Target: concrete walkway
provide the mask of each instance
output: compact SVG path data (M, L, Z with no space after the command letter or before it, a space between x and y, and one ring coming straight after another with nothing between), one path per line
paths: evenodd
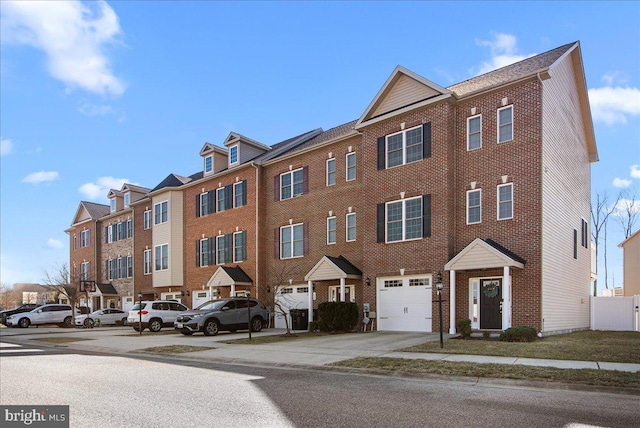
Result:
M70 349L120 354L144 352L146 348L179 345L208 348L203 350L179 354L180 357L200 360L287 366L322 366L358 357L380 357L461 362L503 364L576 369L616 370L635 373L640 372L640 364L585 361L557 360L495 356L402 352L397 350L431 341L439 340L439 334L376 332L320 336L258 345L242 345L226 344L220 342L248 337L248 333L222 333L212 338L198 334L191 336L176 334L170 329L164 329L158 334L146 334L141 336L129 327L111 327L88 329L45 327L37 328L24 329L0 328L0 355L13 347L2 346L7 342L37 346L49 343L38 339L62 336L78 340L55 344ZM253 337L284 334L284 330L269 329L259 333L252 333Z

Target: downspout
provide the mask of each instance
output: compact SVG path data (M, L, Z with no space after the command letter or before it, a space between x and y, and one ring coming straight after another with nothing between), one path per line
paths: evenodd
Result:
M255 168L256 172L255 181L256 181L255 190L255 280L256 290L255 295L256 299L259 299L259 289L258 285L259 277L259 250L258 246L259 240L259 193L259 167L254 163L256 162L251 162L251 165Z

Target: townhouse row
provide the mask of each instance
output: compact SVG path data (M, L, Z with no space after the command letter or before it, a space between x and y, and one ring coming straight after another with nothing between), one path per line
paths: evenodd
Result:
M398 65L359 118L328 130L316 129L269 146L232 131L220 146L208 143L201 148L202 170L189 176L170 174L153 189L129 184L109 192L110 205L81 201L69 229L72 281L96 283L96 291L89 293L90 305L129 308L136 299L175 299L193 307L209 299L249 293L272 306L277 301L289 309L310 309L325 301L355 301L377 331L437 331L441 321L450 333L455 333L457 320L470 318L474 329L499 331L515 325L531 325L545 334L588 328L591 255L588 224L590 205L590 164L598 159L578 41L445 88ZM436 280L443 282L444 319L437 319Z

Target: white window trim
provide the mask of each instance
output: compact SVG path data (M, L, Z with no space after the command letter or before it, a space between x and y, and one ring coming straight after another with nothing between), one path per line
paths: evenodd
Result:
M130 193L125 193L123 197L124 205L125 208L128 208L130 204Z
M471 151L478 150L482 148L482 116L483 115L479 114L477 115L471 116L467 118L467 151ZM480 120L480 132L479 130L480 138L480 146L475 148L471 148L469 147L470 141L470 121L477 118L481 119Z
M279 188L280 196L280 201L285 200L292 199L296 197L300 196L305 193L301 193L300 195L295 195L294 192L295 184L293 180L294 177L294 173L298 171L303 171L304 168L299 168L280 174L280 190ZM291 196L287 198L283 198L283 182L282 178L286 175L291 175ZM303 184L304 182L304 171L303 173Z
M356 163L356 153L354 152L350 152L345 155L345 181L352 181L356 180L357 176ZM353 168L354 172L354 177L350 179L349 178L348 173L349 175L349 166L348 162L350 157L354 157L354 164Z
M89 229L85 229L80 232L80 247L82 248L90 246L90 231Z
M213 172L213 155L209 155L204 157L204 169L203 167L204 173L205 175ZM211 160L211 164L210 169L207 169L207 160L209 159Z
M466 223L467 225L478 224L482 223L482 189L471 189L466 192ZM470 212L469 197L470 194L475 192L479 192L480 196L480 202L479 206L480 210L480 220L475 222L470 222L469 217Z
M508 106L502 107L497 110L496 123L497 124L496 131L497 132L496 136L496 140L498 144L507 143L505 142L513 141L515 132L515 117L514 113L513 104ZM512 118L511 119L511 139L503 141L500 141L500 112L507 109L511 109L512 113L511 114Z
M240 186L242 189L243 183L243 181L239 181L239 182L234 183L232 189L233 193L232 198L233 208L241 207L243 205L237 205L236 202L236 197L238 193L237 191L236 193L236 186ZM246 187L242 190L246 191Z
M335 158L330 158L332 159L328 159L327 158L325 172L326 170L326 178L325 183L327 187L335 185L337 180L336 179L336 165ZM329 173L330 173L329 169L329 165L332 161L333 163L333 183L329 183Z
M304 257L304 223L295 223L297 224L292 224L280 227L279 258L282 260L284 260ZM294 228L297 226L301 226L303 229L303 250L302 254L298 256L294 255L294 247L295 247L293 238L294 234ZM291 257L283 257L282 250L283 238L282 240L283 229L287 229L285 228L290 228L291 244Z
M225 249L224 244L225 239L225 235L217 235L215 241L215 257L216 265L220 265L225 264L220 262L219 257L219 253L220 249ZM219 240L222 239L222 244L224 245L220 245ZM226 253L225 255L225 260L226 258Z
M169 202L170 201L166 200L154 204L153 217L153 224L156 225L167 223L168 223L169 219ZM155 214L156 208L157 206L161 206L166 203L167 208L166 213L167 211L167 220L163 221L162 220L162 209L160 209L160 222L158 223L155 222Z
M236 242L236 235L240 235L244 233L246 231L238 231L240 232L235 232L233 233L232 244L232 258L234 263L240 263L244 261L246 260L237 260L236 257L236 247L237 249ZM246 233L245 235L245 240L244 244L245 250L245 255L246 253L246 248L247 244L246 239Z
M206 264L204 263L205 259L205 252L203 251L203 247L202 243L207 241L207 245L208 247L209 240L208 242L208 238L205 238L200 240L200 252L199 256L200 260L200 267L208 267L209 265L210 259L209 261L207 257L207 262ZM207 253L210 253L209 249L207 248Z
M152 251L151 249L145 249L143 252L143 275L148 275L152 274L153 270L153 265L154 261L152 260L153 256ZM149 256L148 264L147 266L146 254L150 255ZM148 270L147 268L148 265Z
M116 199L115 198L111 198L110 201L110 212L112 213L116 211L117 207Z
M329 301L340 302L340 295L341 285L335 286L328 286L328 293ZM347 294L346 291L348 288L349 292L350 302L356 302L355 290L355 286L351 284L344 286L345 290L345 295ZM335 300L330 300L335 296Z
M238 165L240 162L240 145L238 144L234 144L236 145L229 146L229 166ZM236 150L236 161L234 162L231 161L231 150L235 148Z
M385 243L396 243L414 241L418 240L423 239L422 235L416 238L406 239L406 202L411 200L422 199L422 196L418 196L416 197L408 198L392 201L385 203ZM388 205L391 204L397 203L402 202L402 239L393 241L388 241ZM424 212L422 212L421 219L424 217ZM422 209L422 203L421 205L421 211Z
M168 243L163 243L165 244L161 244L154 246L154 254L153 265L154 271L165 271L169 270L170 261L169 258L169 247ZM160 252L161 257L160 258L161 264L160 269L156 269L156 263L155 263L159 249L161 250L165 245L167 248L167 266L166 268L162 268L162 252Z
M326 237L327 245L335 245L337 242L337 220L336 216L329 216L331 217L327 217L326 224ZM329 240L330 232L329 225L331 220L334 220L335 227L334 232L335 236L335 240L336 241L332 242Z
M507 220L513 219L514 215L514 187L512 182L503 184L497 186L496 199L496 206L497 210L496 214L496 218L498 221ZM511 187L511 215L508 217L500 218L500 188L503 187L507 187L507 186Z
M225 211L231 208L232 207L226 207L225 205L224 209L220 209L220 205L219 204L220 200L219 196L220 192L224 192L225 191L225 187L220 187L216 189L215 198L216 198L215 202L216 212L220 212ZM222 202L224 203L226 199L226 195L225 193L223 199L222 197Z
M407 132L411 131L418 128L422 128L422 124L414 127L399 131L395 133L389 134L385 136L385 169L393 168L402 166L407 164L407 151L406 136ZM388 139L398 134L402 134L402 161L400 164L389 167L388 163ZM422 144L424 152L424 138ZM418 162L421 159L411 162L412 163Z
M356 241L357 237L357 220L356 213L347 213L345 217L345 238L346 242L352 242ZM349 217L352 216L355 218L355 227L354 227L356 234L356 238L352 239L349 239Z

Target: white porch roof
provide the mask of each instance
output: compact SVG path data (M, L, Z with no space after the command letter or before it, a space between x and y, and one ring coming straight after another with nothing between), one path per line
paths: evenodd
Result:
M457 271L481 269L492 268L515 267L520 269L524 269L524 261L518 257L514 255L507 254L506 250L502 250L484 240L480 238L476 238L445 265L445 270L453 270Z

